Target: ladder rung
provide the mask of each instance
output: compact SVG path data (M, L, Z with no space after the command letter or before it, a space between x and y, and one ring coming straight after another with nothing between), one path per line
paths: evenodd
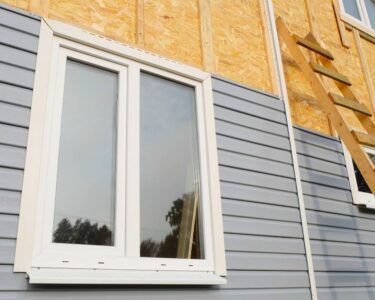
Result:
M293 37L297 44L304 47L321 55L331 60L334 60L334 58L332 54L327 50L323 48L319 45L315 43L304 38L302 38L296 35L293 35Z
M314 71L318 73L326 76L345 84L350 86L352 85L348 78L346 76L327 68L314 62L310 62L310 65Z
M360 144L369 146L374 147L375 147L375 136L367 134L367 133L360 132L358 131L352 130L352 133L356 139Z
M371 117L373 115L372 114L366 105L355 100L349 99L336 94L330 93L329 94L329 95L335 104L338 105L348 108L352 110L366 115Z

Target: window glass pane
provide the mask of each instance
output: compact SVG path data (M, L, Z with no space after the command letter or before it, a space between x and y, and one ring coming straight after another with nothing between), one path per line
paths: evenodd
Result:
M372 193L370 189L362 176L358 168L354 162L353 160L354 169L357 183L358 189L360 192L371 193ZM375 165L375 155L371 153L368 153L368 154L370 158L374 163Z
M375 28L375 0L365 0L365 3L368 15L370 20L371 26L374 30Z
M197 122L195 99L195 89L191 87L152 75L145 73L141 73L140 132L140 172L141 216L141 257L195 258L203 258L200 224L200 185Z
M343 0L343 1L345 12L349 14L355 18L361 20L361 19L359 11L356 0Z
M68 59L66 68L59 152L55 207L53 241L57 243L87 244L94 245L114 245L114 232L116 153L117 93L117 84L118 74Z

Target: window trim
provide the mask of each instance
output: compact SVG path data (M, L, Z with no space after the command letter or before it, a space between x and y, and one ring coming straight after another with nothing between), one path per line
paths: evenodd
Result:
M63 44L66 49L74 49L78 44L81 52L98 57L105 53L105 59L115 63L131 62L132 67L128 66L128 84L139 84L139 68L157 75L180 81L196 86L203 101L199 101L202 107L198 111L198 123L203 126L204 134L199 133L200 146L200 154L203 153L208 167L205 176L208 182L207 193L209 201L203 204L208 217L204 218L205 228L209 228L213 240L205 246L205 259L197 263L197 268L187 273L188 268L177 268L171 259L127 257L125 264L128 268L121 270L117 270L116 274L150 269L150 264L155 266L150 271L141 271L145 274L151 274L156 271L164 274L171 273L167 280L163 280L150 276L140 277L138 282L127 280L120 283L166 283L218 284L225 283L226 270L218 166L215 125L214 118L211 79L210 74L202 71L132 47L94 35L78 28L56 21L42 19L33 98L33 109L31 115L29 136L19 223L14 272L27 272L31 277L30 282L48 282L44 275L48 272L42 268L33 268L32 263L36 261L42 266L51 267L46 256L36 259L28 249L42 250L34 241L42 240L34 228L42 228L42 218L35 218L44 214L37 200L40 187L39 176L43 170L43 154L40 150L48 133L44 132L48 103L47 99L56 87L48 83L52 74L50 62L56 60L59 47ZM125 228L126 232L135 242L139 242L139 235L135 232L128 232L128 228L137 226L133 217L140 209L130 201L132 207L127 207ZM128 124L136 124L130 119L139 114L139 105L134 101L129 101L127 109ZM77 276L62 278L57 271L55 277L51 275L51 283L75 283L81 276ZM127 128L127 137L135 141L139 140L139 128ZM190 279L186 283L186 277L191 278L191 273L197 274L202 273L207 275L208 283L203 280L196 280ZM125 176L128 186L140 185L135 176ZM129 89L128 94L129 98L139 99L139 89ZM86 283L99 283L97 269ZM139 155L138 142L125 154ZM136 189L127 189L127 197L135 197L139 198ZM166 270L160 267L160 262L166 259L171 267ZM132 160L126 159L128 164L126 169L138 170L133 164ZM136 254L134 248L130 249L125 245L126 252ZM119 283L121 276L116 281L114 276L112 281L103 283ZM71 273L77 274L80 270L75 270ZM116 264L112 263L113 268L116 269ZM49 272L54 273L53 267ZM206 264L209 259L211 264ZM124 146L124 141L120 143ZM175 259L179 261L185 259ZM86 269L81 272L86 273Z
M348 150L344 144L342 143L345 161L350 185L353 201L354 204L359 205L363 205L368 208L375 209L375 197L373 194L367 193L362 192L358 190L357 180L356 179L354 167L352 158ZM367 147L364 147L364 149L372 154L375 154L375 149Z
M371 25L364 0L355 0L357 4L360 16L363 18L363 21L355 18L349 14L345 11L344 5L342 0L339 0L340 12L340 17L342 21L353 26L359 30L368 34L373 37L375 37L375 29L372 28Z

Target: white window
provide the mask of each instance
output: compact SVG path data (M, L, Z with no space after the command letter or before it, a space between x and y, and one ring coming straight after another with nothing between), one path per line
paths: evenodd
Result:
M341 0L341 6L344 20L353 25L375 36L375 0Z
M355 163L352 159L350 154L344 146L344 154L350 183L352 192L353 200L354 204L363 205L369 208L375 209L375 198ZM369 156L375 165L375 149L365 147L365 149Z
M107 40L59 22L45 20L42 24L36 76L16 253L15 271L27 272L32 283L159 284L225 284L225 260L212 96L210 75L206 73L119 43Z

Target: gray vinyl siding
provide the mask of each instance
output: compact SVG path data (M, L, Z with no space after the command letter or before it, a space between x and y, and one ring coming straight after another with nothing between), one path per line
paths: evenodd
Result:
M12 11L0 5L0 275L0 286L4 286L3 282L7 282L13 275L10 273L14 259L19 208L22 188L23 172L25 161L27 137L32 97L32 91L40 25L40 19L35 16L18 11Z
M375 299L375 211L361 208L353 204L352 197L341 144L339 140L299 128L295 128L295 135L297 142L297 149L303 186L305 204L313 258L319 300L341 300L358 299L365 300Z

